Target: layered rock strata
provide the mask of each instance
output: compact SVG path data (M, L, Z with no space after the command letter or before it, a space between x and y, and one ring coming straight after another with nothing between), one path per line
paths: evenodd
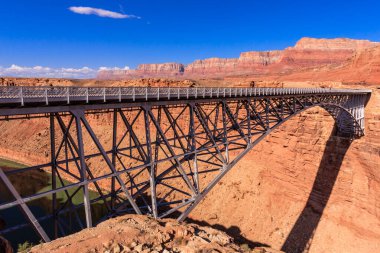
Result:
M337 39L325 39L303 38L298 41L294 47L290 47L283 50L265 51L260 52L256 51L246 52L241 53L239 58L210 58L202 60L197 60L191 63L186 66L179 63L149 64L142 64L138 66L136 70L107 70L99 72L98 79L127 79L153 77L196 78L219 77L247 75L262 75L268 73L290 73L302 70L324 66L338 66L346 62L358 52L380 45L379 43L366 40L357 40L341 38Z

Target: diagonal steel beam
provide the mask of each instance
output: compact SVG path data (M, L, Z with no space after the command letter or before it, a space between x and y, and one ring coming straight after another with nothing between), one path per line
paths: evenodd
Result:
M103 147L100 143L85 117L83 112L80 112L80 118L84 125L87 131L90 135L92 139L101 153L103 158L104 158L108 166L115 175L116 178L118 182L122 188L126 196L133 208L137 214L142 214L141 211L132 197L121 178L120 175L116 174L116 170L108 156Z
M222 154L221 155L221 151L216 143L214 138L215 138L212 134L205 121L202 114L199 110L197 105L194 106L194 111L199 120L207 135L210 141L211 141L215 148L221 160L225 165L226 161Z
M0 169L0 177L9 191L17 201L19 206L24 214L27 220L29 221L33 228L39 235L44 242L50 242L50 239L38 221L24 201L22 199L20 195L11 182L5 174L1 168Z
M184 180L190 189L193 193L194 194L196 194L196 190L195 189L191 183L183 167L182 168L182 163L175 157L176 155L169 143L161 128L157 122L155 117L151 111L150 109L145 108L147 111L149 115L152 120L153 124L155 125L156 129L160 134L162 139L166 145L168 149L168 150L173 157L177 164L179 172L181 173Z
M72 112L75 117L77 135L78 143L78 153L80 160L80 167L81 181L85 183L83 186L84 203L85 211L85 216L86 220L87 228L91 228L92 226L92 217L90 201L88 185L86 173L86 167L84 155L84 148L83 143L82 128L80 118L81 115L77 112Z
M225 111L227 114L227 115L231 121L233 125L244 140L248 143L249 143L248 137L245 134L239 124L236 120L235 116L232 114L231 110L228 105L227 103L223 102L223 103L225 107Z

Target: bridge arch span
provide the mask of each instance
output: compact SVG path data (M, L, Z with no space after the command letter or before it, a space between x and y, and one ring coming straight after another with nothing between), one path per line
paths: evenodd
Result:
M1 230L0 234L5 234L26 226L32 226L44 241L70 233L65 220L67 212L75 216L79 227L89 227L107 218L126 213L143 213L158 218L173 216L182 222L222 177L258 143L275 129L301 112L317 106L324 108L335 120L339 135L355 139L364 135L364 108L369 99L371 92L367 90L353 90L285 88L244 88L208 87L180 88L116 87L111 88L75 87L10 87L0 89L0 120L15 120L34 117L46 117L50 119L48 142L50 143L49 162L11 171L0 170L0 182L13 194L13 200L0 204L0 211L14 207L20 207L29 222ZM8 176L34 170L42 170L51 172L53 184L52 188L25 196L20 196ZM112 132L108 135L111 145L106 145L92 128L96 121L89 121L87 114L110 114ZM52 213L44 217L36 217L26 203L50 196L53 203ZM50 219L53 223L54 234L47 234L39 222ZM92 209L96 203L104 207L105 213L101 219L96 219ZM64 203L57 203L57 192L68 196ZM71 199L81 192L82 204L73 203ZM95 190L98 196L90 198L89 189ZM62 179L70 178L69 183L63 183Z
M362 120L355 118L354 114L351 113L350 110L344 107L340 104L334 103L323 102L314 104L301 108L294 113L281 120L276 124L272 127L268 129L264 133L247 145L246 149L241 152L223 171L210 182L204 191L199 194L192 205L179 216L178 220L183 221L190 213L206 196L221 179L246 155L251 152L253 148L274 131L288 121L306 111L318 107L324 109L334 119L334 123L337 130L335 134L338 136L346 138L353 139L360 137L364 135L364 125Z

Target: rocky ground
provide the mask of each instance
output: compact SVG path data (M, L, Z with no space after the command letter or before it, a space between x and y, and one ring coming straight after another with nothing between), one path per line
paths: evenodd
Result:
M78 233L43 244L36 246L30 250L31 253L41 253L45 252L64 253L80 252L95 253L100 252L105 253L148 252L160 252L164 253L175 252L235 252L278 253L281 252L267 247L258 247L254 249L250 249L246 244L241 245L235 244L232 238L225 233L209 227L205 227L193 224L180 224L174 220L169 219L159 220L155 220L146 216L132 215L125 215L125 216L114 218L104 222L93 228L84 230Z

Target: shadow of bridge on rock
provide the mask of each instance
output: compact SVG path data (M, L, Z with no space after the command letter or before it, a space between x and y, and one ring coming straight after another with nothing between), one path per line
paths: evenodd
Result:
M245 244L249 246L250 248L261 247L270 247L270 245L250 240L241 234L241 229L237 226L232 226L228 228L220 224L211 224L205 221L196 220L189 218L185 219L190 223L193 223L198 225L207 227L211 227L220 231L222 231L233 238L235 243L236 243L240 245Z
M327 204L330 197L339 173L345 155L351 144L352 140L348 138L339 137L334 134L331 134L327 142L320 165L319 166L315 180L307 201L304 208L298 218L284 243L281 250L288 253L296 253L307 252L312 242L314 235Z

